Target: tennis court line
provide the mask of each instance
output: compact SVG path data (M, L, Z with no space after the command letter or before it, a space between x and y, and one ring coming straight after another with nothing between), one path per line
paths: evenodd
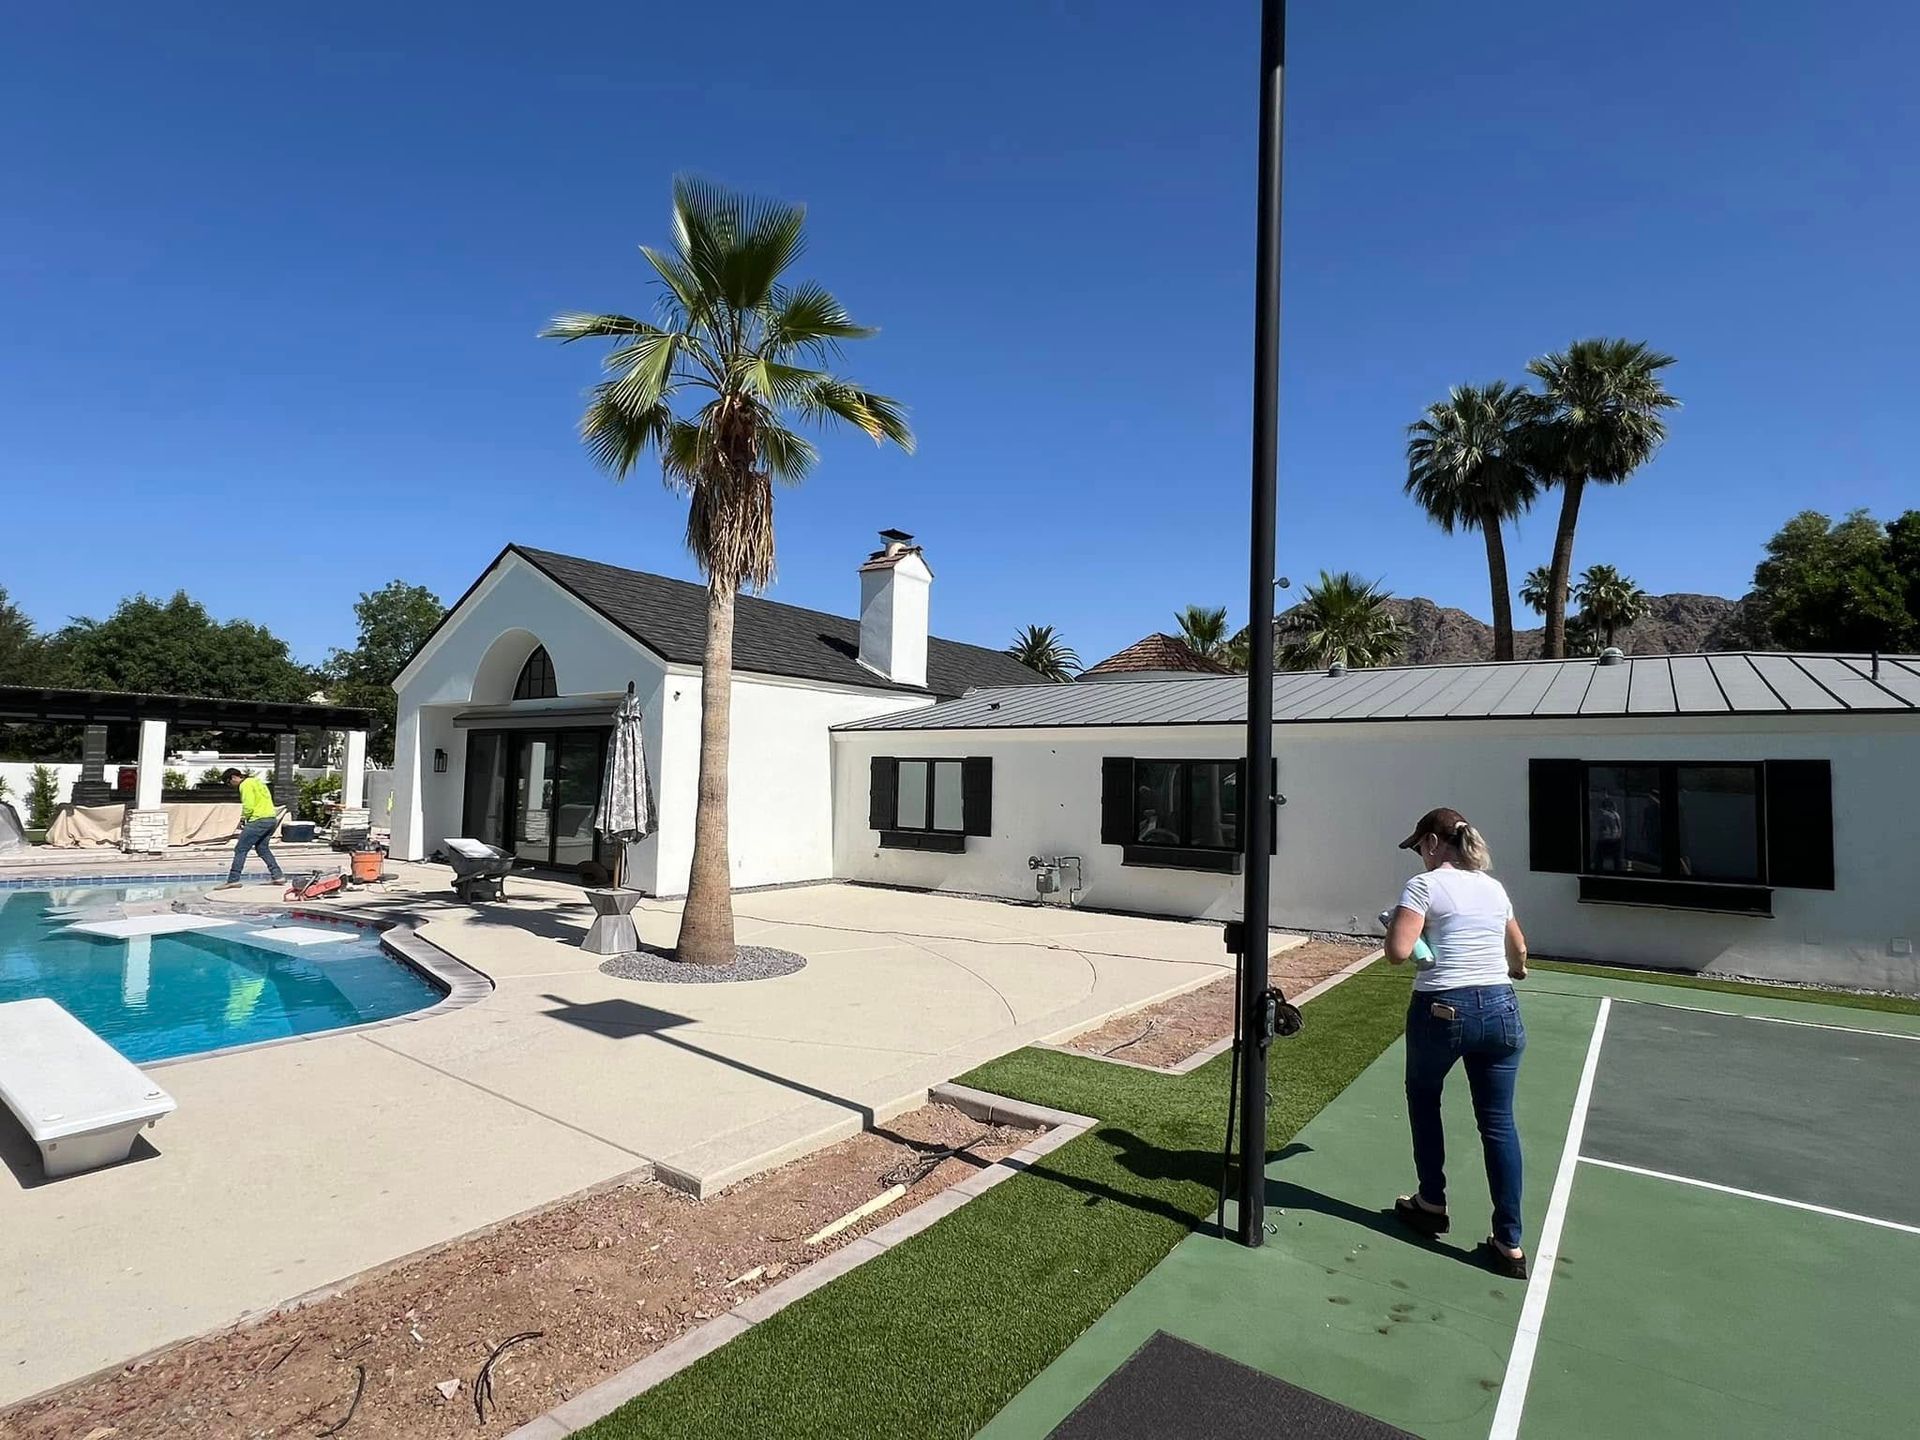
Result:
M1612 998L1602 996L1575 1097L1573 1109L1538 1246L1529 1262L1530 1278L1490 1434L1490 1440L1515 1440L1518 1432L1574 1178L1581 1157L1580 1151Z
M1877 1037L1882 1037L1920 1043L1920 1035L1901 1031L1874 1029L1768 1015L1754 1014L1711 1007L1633 997L1614 997L1626 1004L1710 1014L1725 1018L1734 1018ZM1532 989L1531 993L1551 994L1571 998L1592 998L1588 992L1556 990L1541 987ZM1803 1004L1818 1002L1794 1001Z
M1579 1156L1580 1162L1617 1171L1690 1186L1716 1192L1760 1201L1830 1217L1853 1221L1909 1234L1920 1235L1920 1226L1912 1225L1765 1193L1752 1191L1687 1176L1645 1168L1590 1156Z

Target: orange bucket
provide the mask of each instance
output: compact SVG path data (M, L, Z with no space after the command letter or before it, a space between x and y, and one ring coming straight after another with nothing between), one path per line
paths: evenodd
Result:
M351 859L352 875L356 881L376 881L381 878L384 855L381 851L353 852Z

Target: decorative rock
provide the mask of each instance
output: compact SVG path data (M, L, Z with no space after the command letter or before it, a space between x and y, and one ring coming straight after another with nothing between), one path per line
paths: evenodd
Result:
M604 961L599 967L601 972L618 978L656 983L717 984L777 978L795 973L806 966L805 956L766 946L742 945L736 947L736 960L732 965L716 966L694 964L676 960L667 952L649 947Z

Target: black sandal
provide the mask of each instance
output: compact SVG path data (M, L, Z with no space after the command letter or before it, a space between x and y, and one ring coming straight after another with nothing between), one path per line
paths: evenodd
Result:
M1524 1254L1519 1256L1509 1255L1495 1243L1491 1236L1481 1242L1480 1251L1487 1266L1496 1273L1510 1279L1524 1280L1529 1278L1527 1258Z
M1410 1228L1430 1238L1446 1233L1450 1227L1450 1220L1445 1212L1436 1213L1419 1204L1413 1196L1396 1197L1394 1205L1394 1213L1399 1220Z

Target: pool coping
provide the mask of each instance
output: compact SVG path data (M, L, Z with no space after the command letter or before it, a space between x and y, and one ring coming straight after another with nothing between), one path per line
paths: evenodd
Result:
M1098 1122L1097 1118L1014 1100L949 1081L928 1088L927 1102L952 1106L983 1124L1009 1123L1044 1131L1028 1144L759 1293L508 1432L501 1440L563 1440L650 1390L819 1288L887 1252L1002 1182L1024 1172L1045 1155L1087 1132Z

